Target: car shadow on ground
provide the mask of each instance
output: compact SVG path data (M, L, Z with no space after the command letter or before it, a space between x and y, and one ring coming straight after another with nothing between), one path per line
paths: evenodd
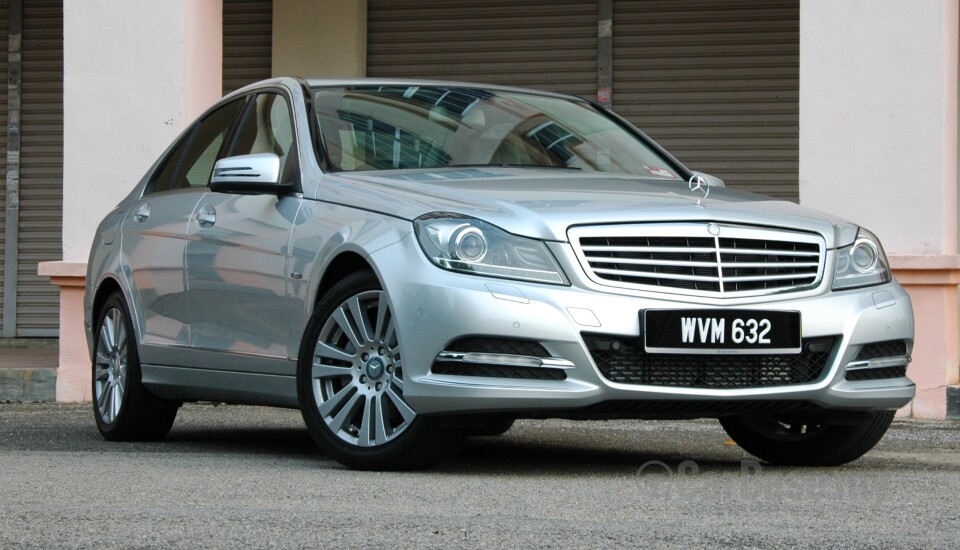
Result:
M740 456L719 456L715 453L685 452L675 450L643 448L642 444L633 449L599 447L580 441L545 441L535 433L509 436L469 438L459 452L428 471L440 474L510 475L531 476L560 474L607 475L614 473L635 473L642 470L655 474L676 473L693 462L698 469L719 472L732 472L741 470ZM215 428L189 427L173 430L164 441L156 443L124 444L137 446L140 451L177 452L202 455L226 453L277 458L317 459L317 468L344 468L319 450L305 428L247 427Z
M232 427L212 429L199 428L175 429L158 445L176 448L176 451L201 454L210 453L229 453L305 457L322 455L305 428L266 428Z
M470 438L458 454L434 469L445 474L508 475L535 476L561 474L602 475L625 473L677 474L684 473L684 469L707 470L718 472L739 472L742 466L739 456L720 456L716 453L691 453L678 450L652 449L637 445L636 449L612 448L601 448L581 442L564 443L539 441L534 438L512 437L493 438Z

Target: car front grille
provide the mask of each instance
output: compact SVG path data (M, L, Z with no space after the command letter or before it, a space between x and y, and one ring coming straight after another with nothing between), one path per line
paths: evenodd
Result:
M706 389L726 389L788 386L814 382L821 376L827 364L835 342L835 337L804 339L801 353L784 355L740 355L653 354L644 352L642 339L618 339L607 336L583 334L594 361L603 377L612 382L642 385Z
M699 223L585 227L570 229L570 236L582 265L591 279L600 284L624 288L712 296L750 296L806 289L819 283L823 269L825 243L819 235L740 226Z

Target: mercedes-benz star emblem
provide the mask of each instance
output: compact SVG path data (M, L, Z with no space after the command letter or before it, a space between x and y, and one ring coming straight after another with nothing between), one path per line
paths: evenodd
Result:
M720 228L717 224L711 223L707 225L707 229L710 235L714 236L718 236L720 233Z
M705 199L709 194L710 191L709 186L705 178L699 175L695 174L689 178L688 187L691 192L698 200L697 204L699 205L701 199Z

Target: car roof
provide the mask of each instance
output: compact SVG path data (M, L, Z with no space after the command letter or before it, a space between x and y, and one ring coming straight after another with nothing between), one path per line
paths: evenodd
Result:
M545 90L473 82L419 79L369 78L303 78L310 88L326 88L372 86L414 86L447 87L478 89L505 92L525 93L566 99L584 101L582 97ZM229 95L248 91L265 86L278 85L296 86L294 77L277 77L250 84Z

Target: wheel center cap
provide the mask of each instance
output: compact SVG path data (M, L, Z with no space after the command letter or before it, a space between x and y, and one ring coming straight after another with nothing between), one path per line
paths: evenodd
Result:
M385 366L383 360L377 356L368 361L365 368L367 376L372 380L376 381L383 377L385 370Z

